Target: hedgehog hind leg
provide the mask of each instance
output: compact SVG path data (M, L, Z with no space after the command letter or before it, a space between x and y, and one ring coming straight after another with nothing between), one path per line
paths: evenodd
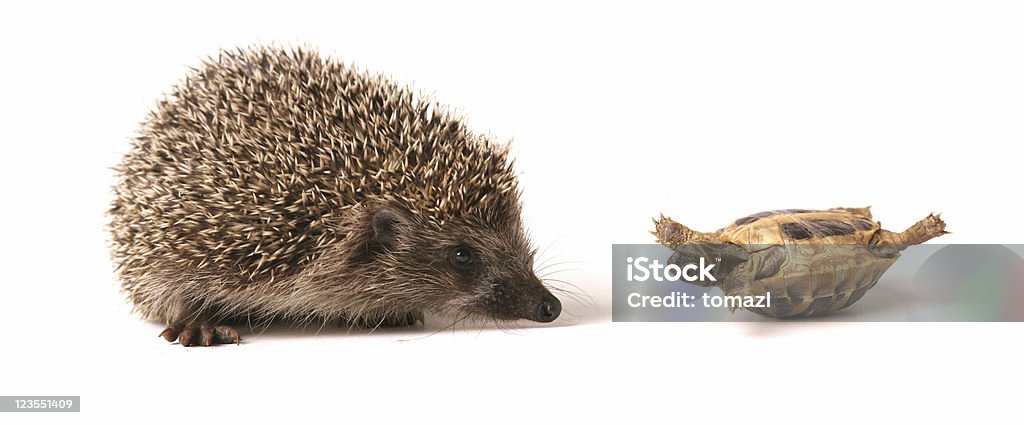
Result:
M210 346L222 344L238 344L242 341L238 332L231 326L214 324L209 315L201 313L199 314L187 315L171 322L167 328L159 335L169 342L177 341L181 346L186 347L195 345L204 346Z

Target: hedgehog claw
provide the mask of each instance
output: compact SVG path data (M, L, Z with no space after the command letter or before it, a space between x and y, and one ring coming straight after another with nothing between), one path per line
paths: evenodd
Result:
M169 342L174 342L177 338L182 328L173 325L165 329L159 336L165 338Z
M391 315L375 318L362 317L356 320L355 324L361 327L373 329L382 328L397 328L414 326L419 322L423 322L424 318L423 313L418 311L414 311L401 314Z
M195 345L205 346L209 346L232 343L239 344L241 339L238 333L232 327L223 325L213 326L205 323L184 325L180 323L174 323L165 329L159 336L170 342L178 341L181 346L187 347Z

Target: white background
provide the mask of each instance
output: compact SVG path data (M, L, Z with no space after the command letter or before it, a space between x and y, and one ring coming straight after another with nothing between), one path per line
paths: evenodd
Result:
M372 420L568 423L641 419L676 422L983 423L1019 421L1023 330L1019 324L899 323L702 323L648 324L610 323L610 244L649 242L649 217L662 211L695 228L711 231L740 216L764 209L871 205L885 227L900 230L933 211L942 211L951 231L943 243L1024 243L1019 190L1024 103L1024 10L1016 2L720 2L512 4L508 5L399 3L261 3L167 2L155 5L7 4L0 13L0 82L3 288L0 297L0 395L82 395L82 414L0 414L3 423L79 422L115 419L151 422L274 420L362 423ZM431 334L448 323L437 317L423 329L376 333L275 329L247 338L242 346L185 349L156 338L162 327L131 315L111 274L103 228L114 166L147 109L192 66L221 47L271 42L304 45L414 86L463 114L471 127L515 144L529 227L551 261L572 261L559 276L578 285L596 300L596 308L567 302L565 315L551 326L504 331L469 327Z

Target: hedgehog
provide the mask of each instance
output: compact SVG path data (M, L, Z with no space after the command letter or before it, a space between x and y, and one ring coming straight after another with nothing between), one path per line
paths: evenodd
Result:
M411 326L423 321L424 311L457 318L476 317L500 322L522 320L553 322L561 313L561 303L534 271L535 251L521 219L521 195L508 146L471 130L459 118L435 101L387 78L320 55L315 49L256 46L222 51L203 60L150 111L116 170L118 177L109 222L113 258L122 290L140 316L167 324L160 336L184 346L238 343L241 337L233 325L256 319L302 323L338 321L369 326Z

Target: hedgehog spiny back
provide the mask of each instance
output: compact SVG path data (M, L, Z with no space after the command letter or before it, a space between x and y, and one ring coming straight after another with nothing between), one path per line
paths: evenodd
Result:
M507 150L471 133L442 107L378 75L370 75L303 49L258 48L223 52L194 69L151 112L118 169L121 179L115 189L116 199L111 210L114 253L126 289L130 290L137 278L160 267L237 273L252 281L269 280L294 272L318 257L324 249L347 236L343 225L347 213L369 202L394 202L436 226L461 217L497 226L519 218L519 194Z

